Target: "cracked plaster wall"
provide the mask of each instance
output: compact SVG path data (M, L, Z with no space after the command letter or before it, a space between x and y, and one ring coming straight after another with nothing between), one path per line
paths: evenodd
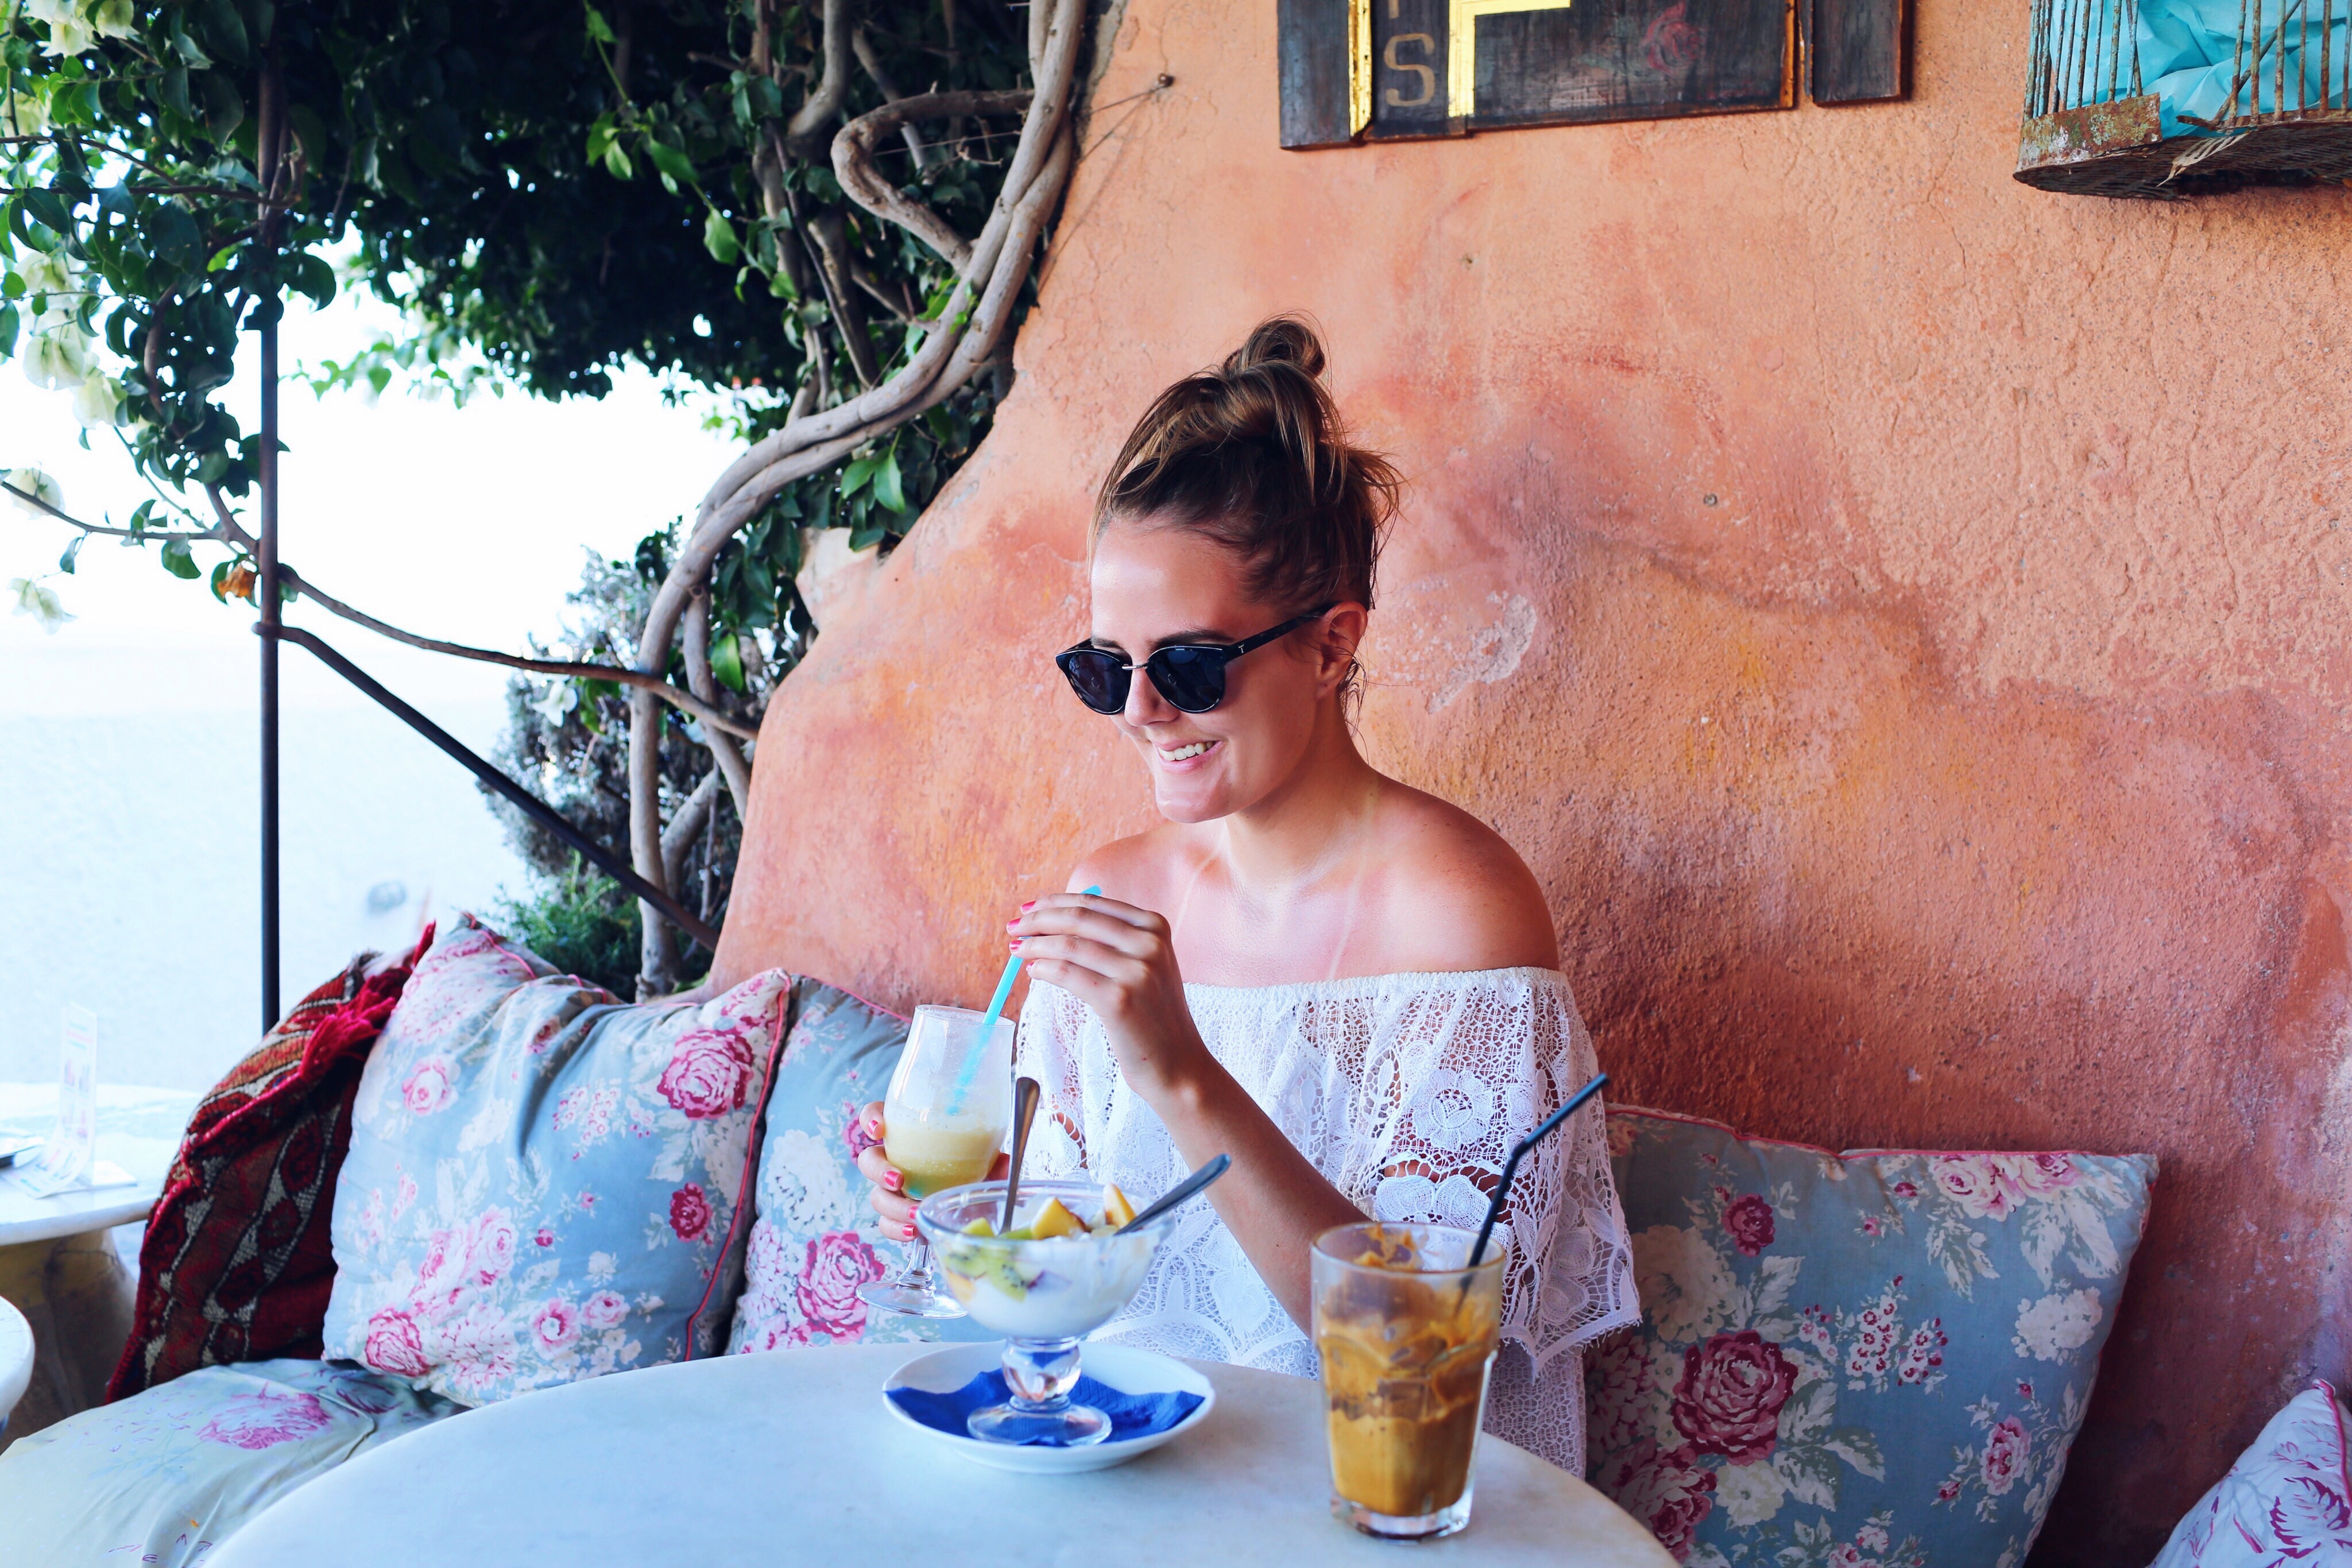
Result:
M983 998L1002 957L999 921L1093 844L1147 820L1139 767L1069 697L1045 656L1081 635L1087 498L1129 423L1160 385L1223 353L1263 314L1304 308L1327 328L1343 405L1415 484L1384 569L1363 734L1376 762L1481 812L1528 857L1550 894L1570 973L1622 1097L1832 1145L2152 1149L2165 1171L2093 1408L2037 1561L2137 1563L2303 1375L2344 1376L2352 1036L2344 910L2352 900L2352 521L2348 195L2334 187L2158 205L2048 196L2011 182L2024 7L1922 6L1909 103L1512 134L1302 156L1276 149L1273 6L1236 0L1131 0L996 431L897 555L828 583L823 636L768 715L721 977L782 963L892 1004Z

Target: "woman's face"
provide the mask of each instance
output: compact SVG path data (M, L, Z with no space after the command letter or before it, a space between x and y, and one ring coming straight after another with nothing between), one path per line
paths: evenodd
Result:
M1227 664L1225 698L1210 712L1190 715L1167 703L1144 670L1135 671L1126 708L1111 719L1145 758L1160 812L1175 822L1200 822L1225 816L1257 804L1297 771L1315 735L1319 707L1338 691L1349 655L1312 624ZM1287 620L1284 607L1264 603L1247 592L1242 563L1225 549L1185 528L1155 526L1146 521L1113 520L1097 541L1091 570L1091 642L1137 664L1160 647L1177 643L1232 644Z

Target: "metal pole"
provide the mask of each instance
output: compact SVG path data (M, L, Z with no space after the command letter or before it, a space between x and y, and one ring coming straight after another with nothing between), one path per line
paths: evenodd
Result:
M260 728L262 1030L266 1035L280 1018L280 884L278 796L279 646L275 634L261 636ZM281 601L278 591L278 327L274 322L262 329L260 349L261 433L260 456L261 518L257 590L262 622L273 634L281 622Z
M261 423L259 462L261 512L257 589L261 623L269 630L261 638L260 700L261 999L263 1034L276 1027L280 1016L280 901L278 736L279 705L278 628L281 620L281 597L278 590L279 524L278 373L278 315L283 294L273 283L260 343ZM274 58L265 60L261 75L257 150L260 187L266 198L277 196L282 149L282 85ZM261 214L262 246L274 254L278 235L278 209L266 206Z

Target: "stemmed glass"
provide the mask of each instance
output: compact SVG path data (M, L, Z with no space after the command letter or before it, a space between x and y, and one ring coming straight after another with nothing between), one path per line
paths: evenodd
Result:
M903 1175L906 1194L914 1198L985 1179L1005 1139L1012 1117L1012 1066L1016 1028L1013 1019L999 1018L983 1036L984 1015L957 1007L919 1006L885 1099L885 1155ZM932 1273L929 1242L919 1229L905 1264L896 1276L860 1286L857 1295L869 1305L915 1316L943 1318L964 1316L964 1308L939 1289Z

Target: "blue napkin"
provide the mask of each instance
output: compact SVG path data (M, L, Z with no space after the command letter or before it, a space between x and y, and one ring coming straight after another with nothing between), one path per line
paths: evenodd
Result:
M1082 1375L1072 1395L1073 1401L1103 1411L1113 1422L1108 1442L1128 1441L1168 1430L1186 1420L1202 1402L1201 1396L1181 1391L1129 1394ZM1001 1369L982 1373L956 1391L939 1393L908 1387L891 1387L887 1395L898 1407L923 1426L959 1437L968 1436L967 1419L976 1410L1008 1400L1009 1389Z

